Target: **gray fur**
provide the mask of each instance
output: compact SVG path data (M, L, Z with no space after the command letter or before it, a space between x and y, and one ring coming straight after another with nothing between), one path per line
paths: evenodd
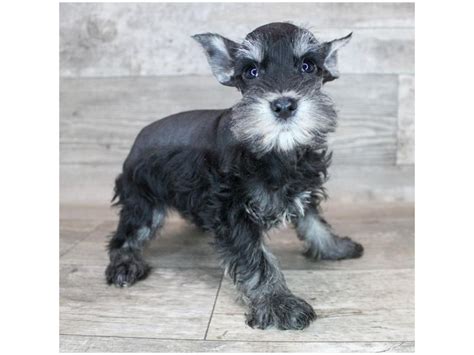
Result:
M266 269L257 269L251 278L246 279L242 282L236 282L237 289L241 295L241 299L249 308L249 312L246 316L246 321L249 326L264 329L275 324L281 329L303 329L308 326L310 322L317 317L312 307L304 300L294 295L288 288L283 274L280 269L279 264L276 258L265 246L262 241L259 249L256 254L261 254L265 261Z
M123 244L122 248L130 248L138 250L142 250L147 243L156 236L157 231L162 227L164 222L165 216L165 212L161 209L157 208L153 210L152 219L150 226L143 226L137 230L134 238L130 238Z
M219 35L207 33L208 34L201 34L195 35L192 37L203 46L206 51L207 59L213 73L220 83L224 85L232 85L232 80L234 75L234 71L232 66L233 62L230 54L230 50L227 46L227 42L232 42Z
M342 238L334 234L330 226L314 209L309 209L303 217L299 218L296 223L296 227L297 235L300 240L304 241L306 246L305 255L313 259L331 260L335 260L358 257L362 255L363 250L361 245L346 237Z
M275 191L271 191L262 186L255 185L249 193L250 199L244 203L245 205L245 210L254 221L266 226L267 229L278 226L281 224L285 225L290 222L295 218L303 216L305 212L305 209L311 200L311 191L304 191L293 198L290 203L285 203L281 197L281 192Z

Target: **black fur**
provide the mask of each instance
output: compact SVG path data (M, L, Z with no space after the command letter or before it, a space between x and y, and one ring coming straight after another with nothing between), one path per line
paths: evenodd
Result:
M213 71L222 83L237 86L244 96L243 100L232 109L191 111L167 117L146 127L140 132L115 184L115 205L120 206L120 219L118 227L108 245L110 260L106 273L107 283L125 287L146 277L150 269L142 257L143 248L161 226L167 210L173 209L201 228L216 235L214 244L223 266L236 285L248 307L247 324L262 329L273 326L283 329L303 329L317 316L309 304L291 293L275 259L263 245L263 233L285 221L292 222L297 226L299 238L309 243L307 257L335 259L361 256L363 247L349 239L339 238L331 232L328 223L318 216L319 203L325 198L324 185L331 156L326 147L326 134L334 128L335 111L319 90L326 74L322 68L311 77L291 74L292 80L285 82L284 72L275 75L277 66L267 70L257 82L246 82L237 68L243 65L238 58L238 44L226 39L222 42L227 48L226 53L219 52L224 47L210 34L197 36L207 52ZM243 138L235 129L237 117L251 117L246 111L253 105L252 100L266 94L276 85L281 90L296 90L315 104L326 126L316 122L304 132L313 136L306 145L283 141L272 146L265 143L265 136L258 131ZM292 66L283 59L292 56L286 52L300 29L290 24L270 24L259 29L253 34L262 42L267 62L275 62L274 53L278 51L279 67ZM280 43L277 50L271 46L275 43ZM259 67L264 72L263 61Z

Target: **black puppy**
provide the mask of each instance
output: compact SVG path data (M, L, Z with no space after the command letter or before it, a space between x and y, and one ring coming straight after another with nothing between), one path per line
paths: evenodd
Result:
M319 42L309 31L288 23L271 23L253 30L240 45L219 35L209 33L192 36L204 47L213 73L221 84L236 87L244 96L234 107L224 110L203 110L180 113L152 123L140 132L116 182L115 195L121 208L118 227L109 244L110 263L106 271L107 283L125 287L146 277L150 269L142 257L143 248L163 224L167 209L174 209L193 223L215 235L215 246L223 266L248 306L247 325L260 328L275 326L281 329L303 329L316 317L312 307L289 290L275 258L265 247L263 237L266 231L285 222L294 223L298 238L307 243L306 256L315 259L339 259L361 257L363 247L346 237L342 238L334 234L329 225L320 215L319 205L325 196L323 187L331 157L327 152L327 134L335 129L336 114L331 101L321 90L324 83L338 78L336 51L350 40L351 35L329 42Z

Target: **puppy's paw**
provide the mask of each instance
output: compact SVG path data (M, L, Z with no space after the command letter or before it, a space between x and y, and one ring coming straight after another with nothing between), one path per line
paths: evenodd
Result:
M324 260L337 260L354 258L358 258L362 256L364 249L362 245L354 241L348 237L344 237L334 236L334 249L322 254L321 258Z
M332 237L331 243L324 245L324 248L320 249L311 245L304 253L305 256L311 259L318 260L338 260L354 258L358 258L363 255L364 249L362 245L354 241L348 237L341 237L334 235Z
M316 319L316 315L312 307L304 300L293 295L274 295L263 302L252 306L250 314L247 314L246 324L253 328L265 329L273 326L282 330L301 330L309 326L312 320Z
M111 261L107 268L105 272L107 282L109 285L113 284L119 287L125 287L133 285L136 281L141 280L147 277L151 269L144 261L140 259L130 258L118 258L115 260Z
M364 251L364 249L362 245L361 244L354 241L348 237L338 237L341 250L341 253L342 259L354 258L358 258L362 256Z

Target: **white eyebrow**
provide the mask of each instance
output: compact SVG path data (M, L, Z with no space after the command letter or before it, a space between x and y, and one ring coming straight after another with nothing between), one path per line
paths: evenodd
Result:
M239 49L237 51L237 55L240 57L249 58L259 63L263 61L264 56L264 52L261 44L260 41L256 40L249 40L245 39Z
M293 51L296 57L300 57L309 52L317 48L318 46L317 41L315 44L315 39L313 35L308 31L303 30L298 32L293 43Z

